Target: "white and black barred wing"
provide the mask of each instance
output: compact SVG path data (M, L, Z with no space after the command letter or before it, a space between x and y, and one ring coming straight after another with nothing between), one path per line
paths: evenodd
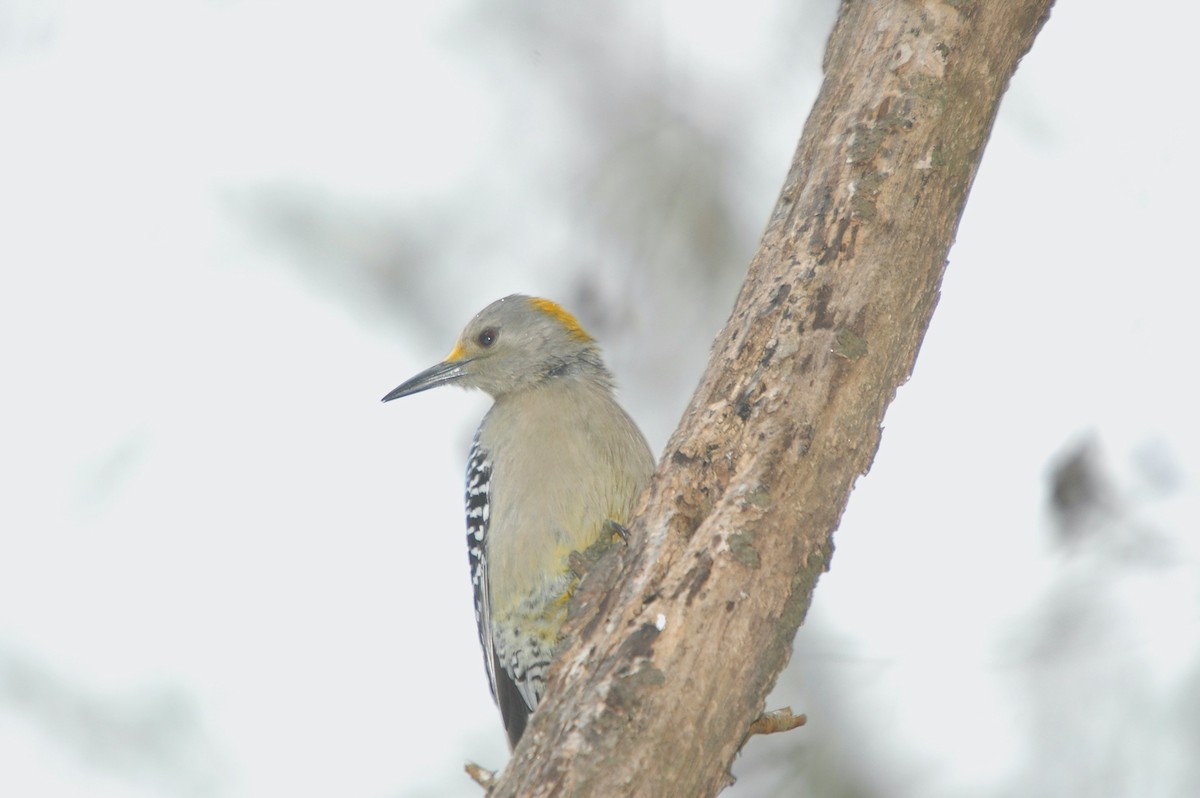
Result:
M468 462L465 499L468 553L478 631L491 690L501 712L502 718L511 746L515 746L524 730L532 709L509 670L498 659L491 613L488 568L488 534L492 485L492 460L488 451L481 447L478 432L473 440Z
M492 466L487 452L480 447L479 436L477 431L471 446L467 467L465 501L468 555L474 598L475 614L480 642L483 651L491 692L497 698L496 667L494 646L490 630L490 612L487 567L486 540L490 513L489 497Z

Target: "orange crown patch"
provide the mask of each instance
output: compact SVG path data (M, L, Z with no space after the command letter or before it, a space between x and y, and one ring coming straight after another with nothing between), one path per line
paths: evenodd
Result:
M530 305L554 319L564 327L573 338L582 342L590 343L594 340L580 325L573 315L556 303L550 300L541 298L531 298L528 300Z

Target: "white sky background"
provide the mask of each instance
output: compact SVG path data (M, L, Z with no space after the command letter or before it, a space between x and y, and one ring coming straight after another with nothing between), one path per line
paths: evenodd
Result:
M457 329L485 302L517 289L566 299L579 231L558 206L583 168L571 159L570 126L547 99L579 41L512 45L472 3L60 2L0 7L0 352L5 384L0 429L0 796L431 796L471 794L461 762L502 763L507 752L483 674L470 604L460 505L465 445L487 401L449 390L380 407L383 392L448 352ZM1067 706L1099 712L1095 726L1134 729L1147 749L1131 751L1119 735L1079 750L1115 752L1123 777L1105 795L1181 795L1195 775L1178 707L1200 708L1200 549L1195 535L1200 453L1196 406L1195 67L1191 39L1200 15L1190 4L1138 14L1110 2L1062 2L1015 79L983 161L914 377L891 407L877 464L855 492L798 648L799 674L777 697L819 720L825 697L804 690L846 679L834 731L880 795L1057 794L1029 772L1033 682L1021 678L1022 647L1042 629L1048 598L1084 583L1083 612L1106 631L1060 679L1098 687ZM815 91L828 11L797 15L767 0L749 4L665 3L627 11L629 67L665 80L678 113L734 131L743 148L732 188L750 247L766 219ZM322 278L295 267L296 254L259 235L247 210L264 194L304 197L421 227L437 207L462 208L444 244L455 262L398 277L424 312L398 313L362 294L362 276L334 265ZM603 335L630 408L660 449L694 386L712 337L733 302L733 288L700 311L670 305L669 279L629 275L597 264L601 308L624 296L630 307ZM1049 545L1044 476L1056 453L1094 431L1123 497L1165 542L1165 562L1131 572L1106 555L1068 562ZM1136 464L1165 460L1177 487L1157 494ZM807 730L756 745L787 758ZM741 795L767 792L740 759ZM546 163L563 175L528 189ZM603 116L605 96L577 96ZM646 348L673 365L638 363Z

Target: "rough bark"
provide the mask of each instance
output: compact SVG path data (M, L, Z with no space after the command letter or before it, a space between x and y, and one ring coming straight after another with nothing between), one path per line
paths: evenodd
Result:
M877 448L885 409L909 374L936 302L946 259L1004 88L1045 20L1052 0L897 2L844 2L825 54L825 79L781 193L728 324L714 343L710 364L640 508L625 558L605 560L584 579L566 647L554 669L545 698L491 796L700 796L717 794L729 782L728 768L786 661L819 575L829 567L833 535L856 478L867 471Z

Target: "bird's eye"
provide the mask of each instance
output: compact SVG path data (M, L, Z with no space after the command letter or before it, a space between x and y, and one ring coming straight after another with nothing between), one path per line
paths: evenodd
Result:
M495 328L489 327L480 332L477 337L477 341L480 346L486 348L491 347L498 338L499 331Z

